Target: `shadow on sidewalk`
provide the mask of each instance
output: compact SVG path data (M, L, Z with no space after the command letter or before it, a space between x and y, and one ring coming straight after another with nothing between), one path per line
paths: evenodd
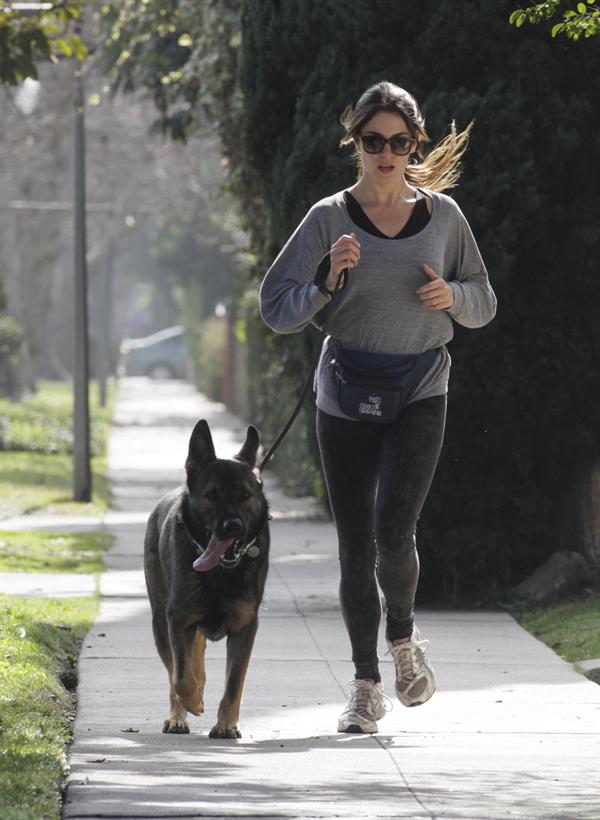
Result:
M119 810L126 802L129 816L234 817L240 813L249 816L435 817L441 808L445 817L488 817L557 818L593 816L594 784L584 791L574 777L561 773L558 764L549 765L544 774L516 769L499 770L493 748L489 747L486 755L480 756L466 738L462 749L443 764L445 740L407 737L333 735L310 738L227 742L184 736L154 737L131 740L120 756L114 743L96 739L89 764L106 758L106 778L96 768L93 777L86 781L84 766L78 772L85 778L72 780L69 793L89 789L89 809L104 817L121 817ZM165 814L158 814L158 806L165 806ZM554 784L561 777L560 789Z

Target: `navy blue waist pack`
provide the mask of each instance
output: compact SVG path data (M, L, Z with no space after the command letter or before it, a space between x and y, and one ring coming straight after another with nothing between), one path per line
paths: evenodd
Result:
M374 353L343 348L336 340L332 340L332 357L329 364L333 367L338 387L338 404L343 413L353 419L379 423L388 423L396 420L407 403L412 397L418 385L435 361L439 348L432 349L416 355L401 355Z

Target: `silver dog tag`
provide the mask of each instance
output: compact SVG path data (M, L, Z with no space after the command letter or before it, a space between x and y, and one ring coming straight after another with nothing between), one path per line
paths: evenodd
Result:
M252 545L248 550L247 555L252 558L257 558L260 554L260 548L256 545Z

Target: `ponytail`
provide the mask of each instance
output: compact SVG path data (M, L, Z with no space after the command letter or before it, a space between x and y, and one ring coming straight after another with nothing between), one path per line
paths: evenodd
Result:
M470 134L474 123L473 120L462 132L457 132L454 120L451 125L450 133L431 150L424 158L420 160L420 150L417 155L419 158L409 164L406 169L405 176L407 182L416 186L426 188L439 192L456 187L461 174L460 161L467 148Z

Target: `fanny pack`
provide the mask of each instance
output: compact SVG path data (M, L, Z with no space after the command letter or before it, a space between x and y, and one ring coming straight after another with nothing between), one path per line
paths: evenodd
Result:
M416 355L406 355L384 354L344 349L337 341L332 339L332 357L329 364L333 367L338 387L337 398L340 410L352 419L380 423L388 423L396 420L407 403L412 397L418 385L433 364L437 356L438 348L432 349Z

